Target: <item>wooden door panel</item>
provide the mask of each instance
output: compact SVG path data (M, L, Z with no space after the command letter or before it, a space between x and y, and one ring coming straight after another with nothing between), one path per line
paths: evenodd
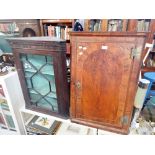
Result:
M130 57L131 49L135 46L127 43L122 44L116 43L102 43L77 43L77 58L76 63L79 65L76 65L76 77L75 81L76 93L76 118L86 119L88 120L107 123L115 125L121 127L122 125L120 120L123 115L126 101L131 70L132 70L132 61L133 61Z

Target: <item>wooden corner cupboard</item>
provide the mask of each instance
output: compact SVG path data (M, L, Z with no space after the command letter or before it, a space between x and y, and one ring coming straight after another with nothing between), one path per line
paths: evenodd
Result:
M18 73L22 88L26 104L26 108L36 111L51 115L67 117L69 112L69 92L67 80L66 69L66 54L65 56L66 48L66 44L64 40L52 37L26 37L24 38L16 38L8 39L13 50L15 59L15 62Z
M141 60L146 38L146 33L118 32L70 32L71 44L71 92L70 113L71 121L74 122L83 124L97 128L111 131L124 134L127 134L130 124L134 100L135 95L138 82L138 78L142 60Z

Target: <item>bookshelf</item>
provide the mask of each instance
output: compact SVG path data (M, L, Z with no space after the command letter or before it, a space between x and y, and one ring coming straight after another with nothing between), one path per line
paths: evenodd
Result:
M69 32L73 30L72 29L74 24L74 19L40 19L40 26L41 32L41 36L54 36L58 38L66 40L66 52L67 56L70 55L70 41Z
M19 110L23 105L24 103L24 99L21 90L21 88L18 77L16 70L15 72L11 72L3 76L0 76L0 133L1 135L1 130L11 131L14 134L24 134L23 129L24 129L20 115Z
M68 83L70 83L70 41L69 32L71 32L74 26L75 20L73 19L40 19L40 26L41 32L41 36L52 36L62 39L66 40L66 57L67 71L67 75Z
M147 35L146 41L147 43L151 43L152 45L152 43L155 38L154 39L155 27L155 19L131 19L130 21L129 19L128 27L128 31L131 32L148 32ZM151 52L149 54L146 60L145 61L145 66L142 66L141 70L142 76L143 76L145 72L155 72L155 64L154 66L155 60L155 48L153 48ZM143 59L145 55L148 49L145 49L144 52Z
M16 24L17 23L12 20L0 20L0 32L7 34L12 34L19 33L19 30Z
M154 38L155 28L155 19L130 19L128 20L127 29L125 29L129 32L147 32L147 36L146 41L147 43L151 43L152 44ZM155 52L155 47L150 53L148 57L145 62L145 66L142 66L141 71L142 75L146 72L154 72L155 70L155 66L153 64ZM147 51L147 49L144 49L144 53L142 57L144 58L145 55Z
M92 31L98 32L96 31L100 32L102 32L113 31L111 32L118 31L126 31L127 25L128 20L126 19L85 19L84 30L85 31L89 31L94 32Z
M45 20L40 20L41 34L43 36L54 36L62 39L69 40L69 34L68 34L71 30L72 32L73 20L67 19L57 19L53 20L51 19L47 20L49 19L43 19Z
M152 43L155 30L155 19L84 19L84 31L95 32L136 32L148 32L147 39L146 43ZM45 19L44 20L40 20L41 31L42 35L45 35L44 25L47 26L48 26L52 25L53 27L60 26L68 26L69 28L73 28L75 20L69 19L47 19L49 20ZM69 62L70 56L70 38L66 39L66 44L67 50L66 55L68 59L68 63ZM151 71L155 71L154 68L155 67L151 67L143 66L142 68L142 72ZM144 53L143 58L146 52L146 51L145 49ZM70 68L68 65L68 70L70 70ZM153 53L154 49L151 53ZM149 60L148 58L147 60ZM147 65L147 62L146 63Z

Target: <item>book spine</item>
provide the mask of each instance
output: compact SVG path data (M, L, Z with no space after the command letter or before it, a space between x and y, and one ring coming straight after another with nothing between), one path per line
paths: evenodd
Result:
M55 33L55 27L53 26L51 26L51 36L55 36L56 34L55 35L56 31Z
M144 31L147 32L149 29L150 22L147 22L146 20L145 25Z
M66 41L67 39L68 27L67 25L65 28L65 37L64 37Z
M48 36L48 32L46 24L43 25L44 35L47 36Z
M48 36L52 36L52 26L50 26L52 25L48 26Z
M65 39L65 28L63 27L61 27L61 39Z
M58 38L61 38L61 27L59 25L58 30Z

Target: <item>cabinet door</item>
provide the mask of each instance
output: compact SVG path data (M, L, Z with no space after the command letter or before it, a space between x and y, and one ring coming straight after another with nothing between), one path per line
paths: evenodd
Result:
M61 63L58 63L61 57L58 53L51 53L53 52L43 54L38 52L38 51L26 53L27 52L21 53L20 50L16 50L16 62L19 75L26 104L26 108L48 114L60 115L58 114L66 115L66 112L67 114L65 107L63 110L63 106L66 104L62 102L60 102L61 98L60 93L61 95L61 89L57 86L63 87L63 79L62 81L63 76L59 78L59 72L61 72Z
M122 127L121 120L123 116L125 107L126 105L126 101L128 93L128 87L133 64L133 60L134 59L130 58L131 50L135 44L129 43L123 43L116 42L118 43L103 42L105 43L99 42L91 42L87 43L77 43L76 46L75 59L73 59L72 65L76 68L72 80L72 97L74 96L74 100L73 97L72 100L75 104L72 108L72 117L82 120L86 120L94 123L111 125L117 127ZM73 90L73 86L75 89L75 95Z

